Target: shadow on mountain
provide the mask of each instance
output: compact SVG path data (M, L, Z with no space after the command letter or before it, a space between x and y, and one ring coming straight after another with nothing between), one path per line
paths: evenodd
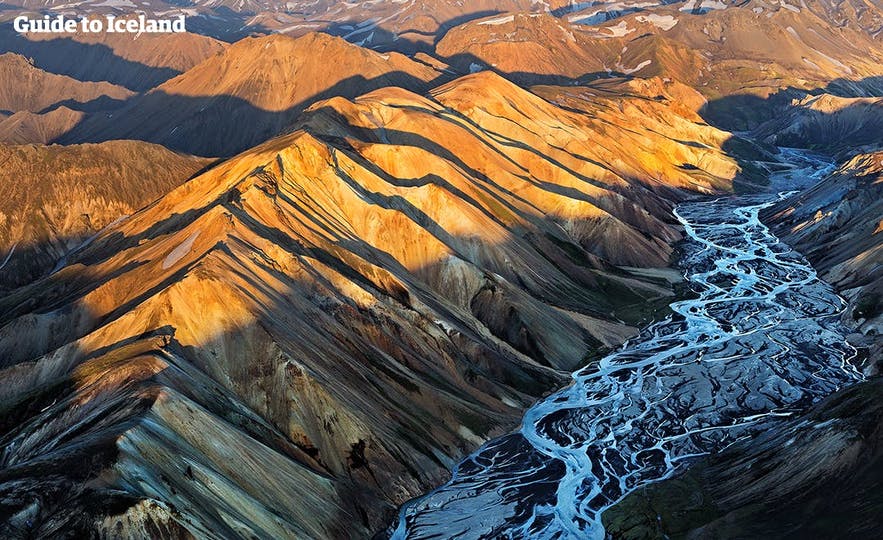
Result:
M90 115L56 141L62 144L97 142L118 139L133 139L157 143L177 151L203 156L232 156L286 131L306 108L316 102L336 96L353 98L376 89L393 85L422 93L450 78L443 75L432 81L425 82L405 72L392 72L372 79L356 76L338 82L329 88L280 111L272 111L263 109L240 97L225 95L192 96L174 95L158 91L132 97L118 110Z
M322 32L343 38L350 42L365 48L381 52L397 52L407 55L411 55L421 52L432 54L433 50L432 40L425 42L407 36L411 35L424 35L430 38L436 34L430 32L426 33L415 31L408 31L397 33L382 28L376 27L361 29L357 27L360 21L345 21L332 23L322 29Z
M439 57L445 62L459 75L465 75L478 70L482 71L489 70L522 86L527 87L537 85L556 85L565 86L585 84L599 79L612 78L630 78L630 75L615 70L595 72L587 72L577 77L570 77L562 75L537 73L533 72L507 72L490 65L484 60L470 53L459 53L451 56Z
M127 100L114 98L104 95L87 102L83 102L73 99L68 99L57 102L39 111L37 114L45 114L61 107L65 107L72 110L90 113L105 112L114 110L120 108L126 104Z
M4 238L7 249L0 251L0 297L15 289L31 283L60 269L64 262L89 246L105 226L121 219L122 208L135 211L164 196L176 187L214 167L218 162L202 161L206 164L197 170L198 162L193 166L162 160L176 156L164 150L139 155L138 148L132 148L133 143L125 142L118 160L108 163L107 155L97 159L87 150L81 155L65 155L63 147L59 147L61 155L35 153L31 155L40 164L30 170L44 171L42 175L32 172L34 182L20 181L30 195L26 202L15 198L3 208L17 225L6 225L6 229L18 230L21 235L16 243L10 245L10 238ZM55 192L52 183L70 180L73 187L70 191ZM83 155L90 156L94 161L79 168L67 166ZM94 170L103 166L105 175L98 178L89 178ZM16 202L24 205L25 210L15 207ZM163 168L151 173L150 166ZM82 275L89 276L88 269L82 269ZM143 180L150 173L150 183ZM62 175L53 178L55 171ZM22 174L21 168L13 174Z
M780 90L767 97L748 94L736 94L709 101L699 112L709 124L727 131L738 132L753 130L768 121L787 114L793 107L792 101L808 96L815 96L826 94L844 98L883 97L883 77L877 76L855 81L844 79L836 79L824 87L809 90L791 87Z
M37 67L49 72L68 76L81 81L99 82L106 81L139 92L146 91L180 74L177 70L164 67L154 67L118 56L109 46L102 44L86 44L67 37L61 37L45 40L30 40L15 32L9 24L4 24L0 30L0 52L13 52L32 59Z
M336 248L304 245L298 238L256 221L230 192L202 208L169 217L145 234L130 238L114 233L94 241L87 253L57 274L10 293L0 300L0 329L30 317L75 321L39 341L19 333L1 339L6 385L0 404L2 415L0 478L2 531L5 536L24 532L39 536L60 530L88 533L107 516L124 514L141 500L156 499L162 505L136 508L133 513L170 535L183 535L182 522L236 537L228 516L266 535L292 532L312 537L367 536L389 523L399 503L442 482L453 463L475 447L475 437L492 437L514 427L524 406L567 381L566 375L517 359L508 349L461 322L463 316L414 276L436 274L432 266L409 273L391 256L352 239ZM145 270L148 261L133 253L129 262L108 272L103 264L120 252L184 230L215 206L239 220L228 237L159 279ZM473 310L499 338L541 362L548 337L532 327L519 285L501 284L485 291ZM324 264L377 299L374 305L358 303L317 273ZM260 256L264 240L299 259L318 261L293 273ZM141 319L137 310L171 301L182 286L189 299ZM398 277L391 280L340 250L346 245ZM422 309L457 327L451 335L438 331ZM222 323L242 305L250 306L248 319ZM299 204L279 191L263 194L293 208ZM227 299L222 307L199 300L203 292ZM599 347L588 340L567 341L577 351ZM426 216L418 218L428 230L441 230ZM121 290L126 301L106 305ZM525 246L523 239L511 238L513 246Z

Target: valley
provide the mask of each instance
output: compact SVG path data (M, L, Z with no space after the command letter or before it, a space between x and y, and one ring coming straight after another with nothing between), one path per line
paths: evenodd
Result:
M873 0L599 1L225 2L39 2L11 0L0 9L0 231L0 536L7 538L782 538L872 536L878 526L881 301L883 12ZM187 16L186 33L19 35L6 28L15 13L84 17Z

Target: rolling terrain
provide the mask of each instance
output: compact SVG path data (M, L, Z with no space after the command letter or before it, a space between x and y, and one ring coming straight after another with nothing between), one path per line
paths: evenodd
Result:
M878 525L881 323L883 316L882 236L883 14L874 0L486 1L405 0L401 2L146 0L137 7L153 14L187 13L189 33L163 36L89 35L26 37L0 29L0 165L8 191L0 209L0 537L363 538L393 534L401 505L446 483L463 458L545 409L530 441L569 461L561 466L586 504L578 508L616 538L803 537L871 536ZM627 483L654 467L641 451L649 434L686 440L680 450L704 454L683 467L666 461L662 479L616 502ZM136 9L126 0L77 2L10 0L0 10L0 26L16 13L123 14ZM717 437L707 422L768 416L770 429ZM585 382L592 401L580 423L556 409L555 391L577 395ZM604 493L585 490L578 468L613 439L628 442L590 468ZM539 500L533 472L561 472L550 460L505 479ZM466 507L459 524L482 519L466 474ZM757 203L772 181L773 188L798 190L775 204ZM502 449L477 468L516 470ZM868 380L827 396L853 375L852 352ZM580 437L595 429L625 430L623 439ZM828 353L845 364L826 380L822 375ZM650 417L662 419L643 433L632 427ZM619 406L632 395L646 396L640 407ZM541 510L523 531L547 524ZM506 513L489 503L481 508L496 518ZM758 313L749 294L768 300ZM531 504L506 507L526 516Z
M35 534L164 531L173 536L369 536L389 522L398 504L440 482L454 462L483 441L514 426L525 406L566 381L564 373L630 336L655 306L671 299L671 284L632 266L666 266L681 235L671 214L672 202L700 193L727 192L740 171L737 162L715 147L729 136L703 124L695 113L658 99L638 96L594 104L588 95L581 110L563 109L495 75L484 72L443 85L422 96L395 87L378 90L353 100L337 97L311 105L290 134L269 141L212 168L127 219L107 227L51 275L7 294L0 303L4 390L3 467L0 478L7 535L16 534L29 522ZM633 124L619 129L604 118L621 108ZM676 95L690 90L668 83ZM544 91L571 94L574 88Z
M94 114L61 138L60 142L90 142L126 138L146 140L176 150L204 156L228 156L242 151L284 131L306 107L322 98L337 95L352 97L375 88L396 85L423 91L441 75L436 69L396 53L380 54L325 34L311 33L296 39L280 35L244 39L146 93L133 98L111 116Z
M0 145L0 163L9 182L0 209L0 287L4 291L27 283L50 272L63 256L111 223L139 209L182 183L194 174L210 164L209 160L176 154L158 146L134 141L113 141L96 145L59 146L23 145Z

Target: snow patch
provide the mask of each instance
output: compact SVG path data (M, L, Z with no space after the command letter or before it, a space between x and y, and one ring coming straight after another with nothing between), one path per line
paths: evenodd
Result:
M164 270L169 268L178 262L191 251L194 243L201 231L197 231L192 234L183 242L170 252L163 262L162 267Z
M627 35L635 31L635 29L629 29L627 23L624 21L622 21L615 26L607 27L603 28L611 33L609 34L613 37L622 37Z
M648 22L665 31L671 30L675 26L678 24L679 20L671 15L665 15L651 14L647 16L639 16L635 18L640 22Z
M514 19L514 15L509 15L505 16L492 19L483 21L476 23L479 25L500 25L512 22Z
M653 62L650 60L645 60L633 68L627 69L629 68L620 68L621 72L626 75L630 75L635 73L643 69L651 64Z

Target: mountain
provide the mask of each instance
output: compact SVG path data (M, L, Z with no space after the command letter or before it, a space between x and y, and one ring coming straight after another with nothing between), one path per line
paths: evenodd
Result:
M62 106L84 110L95 109L115 100L121 100L129 97L133 94L124 88L105 82L82 82L69 77L46 72L36 67L27 59L17 54L7 53L0 55L0 110L13 112L24 111L37 113Z
M72 110L65 106L61 106L44 113L33 113L29 111L20 111L0 119L0 142L4 143L19 144L33 143L46 144L60 137L75 127L85 116L84 112Z
M5 194L0 206L0 289L6 290L29 282L50 272L60 259L109 224L137 210L183 182L190 176L209 164L207 160L178 155L158 146L134 141L115 141L96 145L69 146L13 145L0 145L0 162L8 180ZM0 123L0 129L18 116L14 116ZM64 113L60 108L47 116Z
M880 133L883 133L883 97L845 98L827 94L816 96L808 96L793 103L787 112L779 117L763 124L755 131L756 137L770 144L789 147L806 148L837 154L853 155L863 147L873 147L880 144Z
M828 177L810 189L788 199L767 211L767 219L775 224L777 233L792 245L801 250L820 272L821 277L836 287L849 302L850 307L845 314L847 321L853 324L864 339L855 336L857 340L878 350L876 342L881 333L883 320L883 276L880 272L883 264L883 238L878 236L883 218L883 152L879 151L867 154L859 154L842 165Z
M747 130L787 108L791 99L834 85L847 96L873 95L879 91L883 49L875 34L849 24L837 28L812 9L751 0L732 4L703 2L698 10L695 2L640 7L612 20L586 19L576 14L564 18L542 13L505 14L471 21L449 30L436 46L436 54L461 72L491 69L507 75L524 84L532 84L575 79L584 82L609 74L672 77L699 90L710 102L702 109L706 119L730 130ZM720 9L700 8L706 6L724 6ZM868 8L879 14L879 8Z
M452 2L448 0L405 0L393 2L349 2L333 0L295 0L282 3L269 0L196 0L182 4L174 1L146 0L139 2L138 8L159 16L187 15L187 30L235 41L254 33L278 32L298 36L316 30L340 36L367 47L411 53L417 50L431 51L434 40L448 28L464 21L490 14L511 11L532 11L566 10L571 3L567 0L471 0L467 2ZM77 2L75 11L70 3L60 0L10 0L7 4L21 10L40 10L52 13L64 12L82 14L126 14L132 10L128 3L102 0L88 0Z
M4 23L4 28L0 29L0 52L13 52L32 59L34 65L48 72L67 76L82 81L100 82L104 81L138 92L146 91L185 71L206 59L223 51L227 44L211 38L193 33L149 34L109 33L105 32L89 33L78 32L61 36L52 33L19 35Z
M386 526L401 502L438 484L455 462L486 440L513 427L528 404L570 380L567 372L627 338L671 297L671 271L622 267L667 265L681 234L671 213L674 200L730 190L740 166L717 146L730 136L708 126L674 97L690 90L662 80L646 83L651 96L634 95L595 101L593 90L570 87L541 90L569 104L564 109L495 75L482 72L441 86L425 97L397 87L377 90L352 101L339 96L312 105L287 136L277 137L215 166L129 218L111 225L71 255L57 272L0 298L0 356L3 360L1 500L8 517L3 534L93 534L221 537L365 537ZM619 108L628 122L620 126L605 119Z
M59 142L93 142L115 139L141 139L193 154L208 156L227 156L241 151L284 131L302 110L315 101L335 95L352 96L383 86L399 86L421 90L441 75L435 69L396 53L380 54L324 34L312 33L296 39L280 35L244 39L145 94L133 98L111 117L101 114L92 116Z

